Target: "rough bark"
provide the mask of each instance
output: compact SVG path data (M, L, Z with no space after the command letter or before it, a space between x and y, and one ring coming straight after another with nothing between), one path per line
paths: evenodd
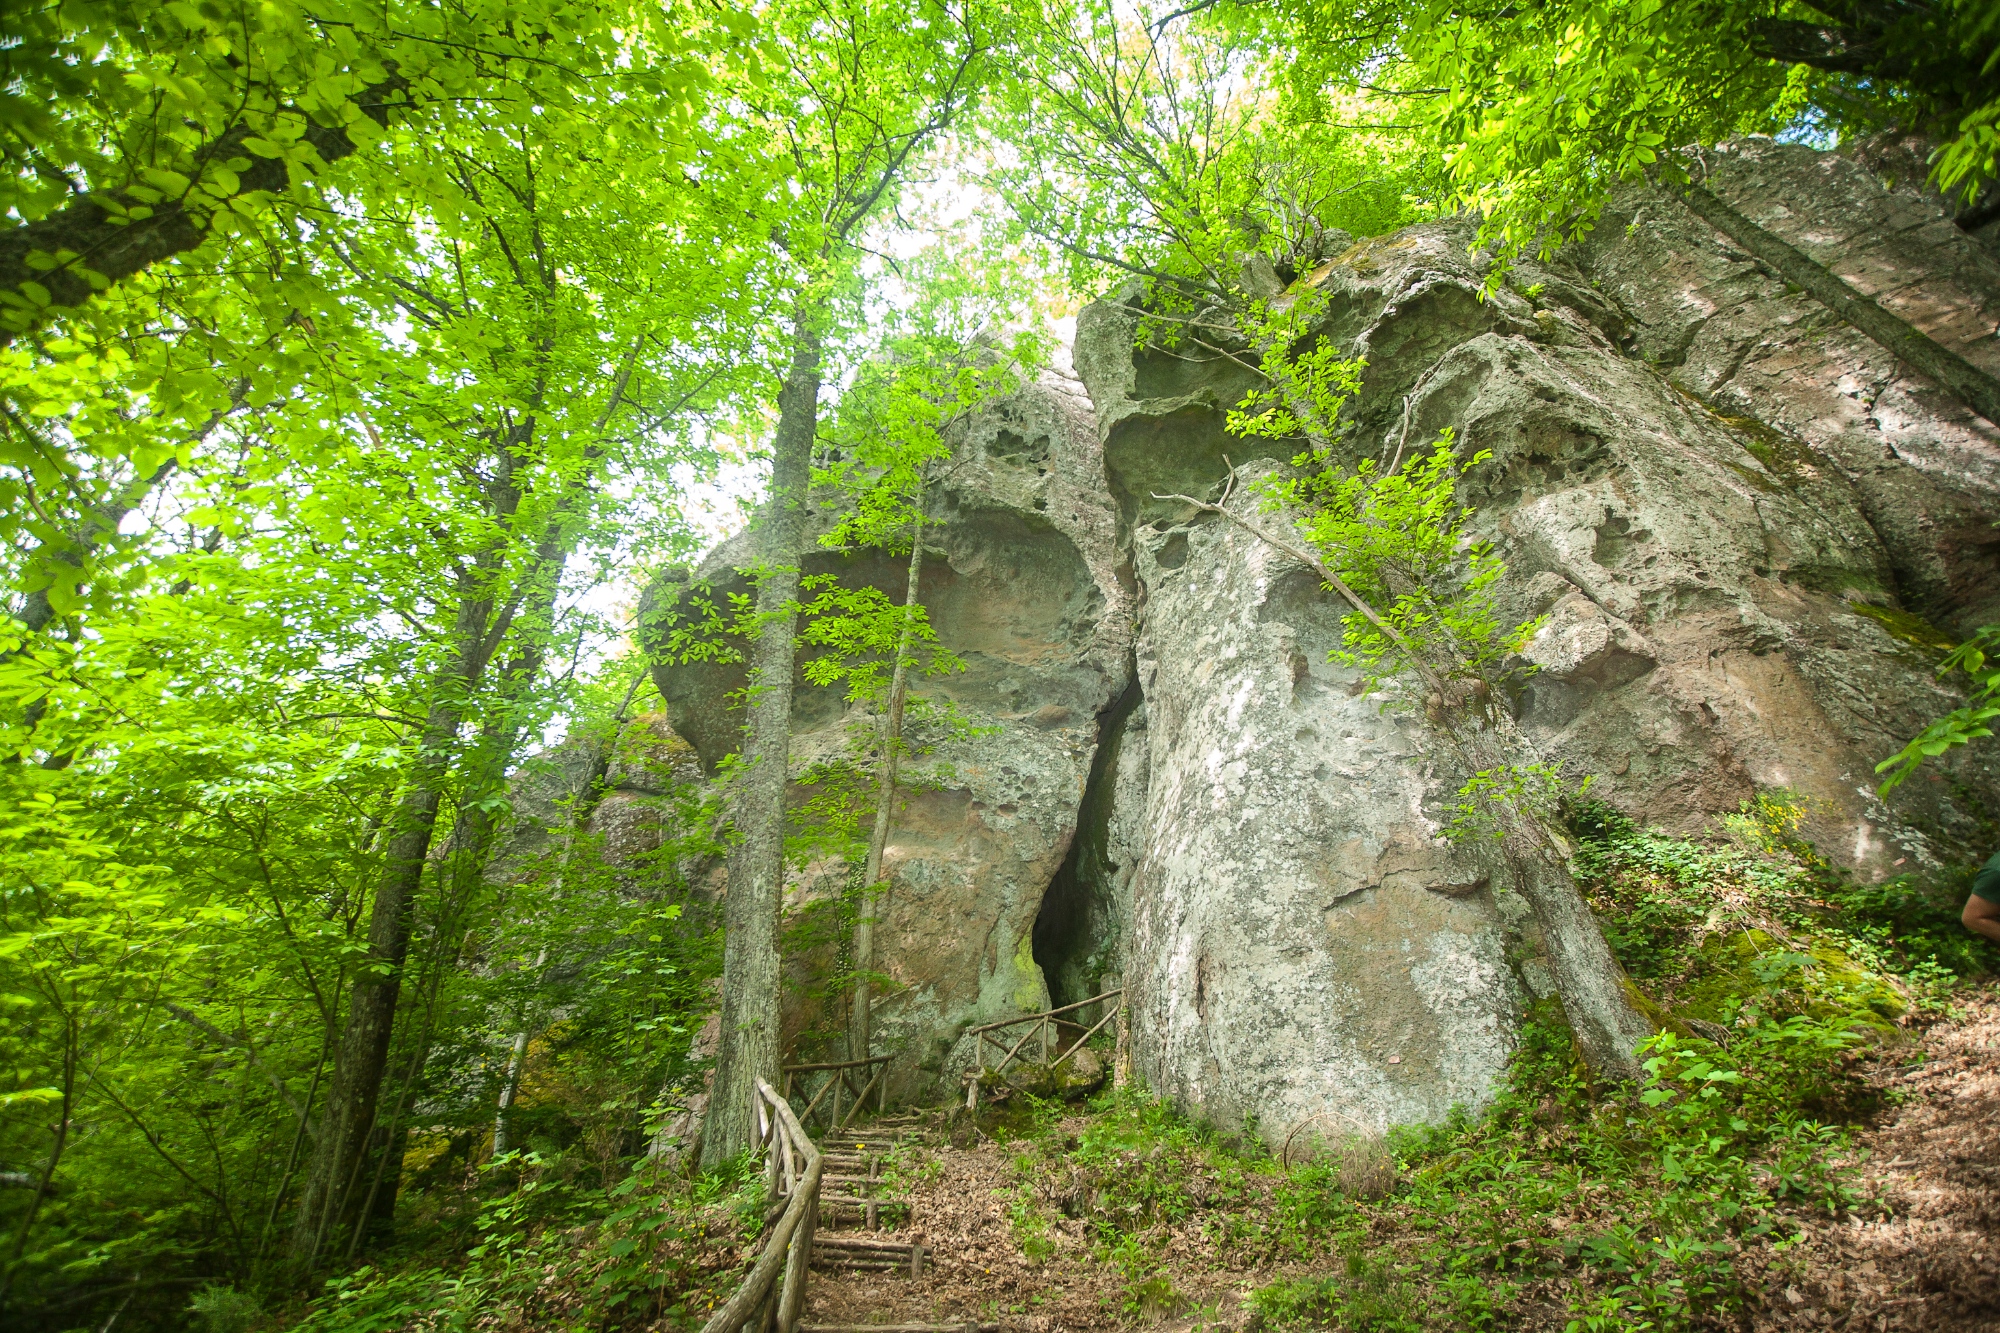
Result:
M329 1086L325 1116L306 1173L291 1244L294 1257L309 1265L317 1259L327 1237L338 1229L366 1157L386 1068L416 899L431 842L461 718L458 705L433 704L420 740L420 758L396 813L397 832L390 841L374 892L363 972L355 980ZM438 685L457 684L468 693L476 676L475 665L462 657Z
M719 1049L702 1141L702 1165L714 1166L753 1146L753 1101L757 1079L778 1080L780 1014L778 928L782 897L783 849L795 653L797 591L822 364L818 306L802 299L795 311L792 361L780 392L769 505L764 515L756 612L760 631L754 648L752 716L734 822L740 841L729 863Z
M864 892L854 936L854 966L857 976L850 1015L849 1059L866 1059L870 1054L871 993L868 974L873 965L873 935L880 893L884 892L882 866L893 809L906 699L909 658L914 636L913 610L917 606L922 566L924 523L921 513L914 523L906 595L885 714L880 731L877 802L864 871Z
M152 203L119 189L81 197L63 209L0 234L0 291L15 292L28 282L41 285L52 307L81 307L97 289L86 272L114 284L170 257L196 248L208 237L214 215L230 200L258 192L278 192L290 187L290 172L283 159L255 156L243 144L270 128L241 121L197 152L189 176L197 178L206 165L248 160L232 191L213 193L214 177L180 198ZM352 155L357 145L342 126L321 124L295 109L278 113L305 122L299 140L312 146L324 164ZM404 101L408 80L393 75L354 94L352 105L379 126L386 126L392 108ZM70 257L58 267L39 269L30 265L30 255ZM0 346L6 346L22 329L0 322ZM151 210L137 221L127 218L132 209Z

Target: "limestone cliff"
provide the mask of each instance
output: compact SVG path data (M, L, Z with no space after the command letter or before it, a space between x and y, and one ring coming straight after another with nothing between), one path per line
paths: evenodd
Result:
M1459 782L1414 715L1329 663L1341 612L1307 569L1234 527L1155 495L1217 493L1232 469L1249 482L1290 450L1227 437L1222 414L1249 387L1242 366L1136 349L1129 291L1083 312L1074 359L1089 400L1055 382L1025 389L965 433L924 598L941 633L973 669L935 686L995 731L938 750L948 775L900 811L888 854L895 884L878 950L908 991L883 1009L882 1048L903 1050L897 1087L909 1096L950 1089L966 1024L1125 981L1138 1069L1152 1085L1219 1123L1254 1122L1273 1142L1305 1122L1371 1131L1483 1101L1509 1054L1524 1000L1548 986L1525 907L1498 869L1438 841L1437 809ZM1511 703L1540 746L1642 822L1695 833L1762 787L1788 787L1808 799L1810 837L1860 877L1985 854L2000 790L1994 749L1966 752L1882 802L1871 766L1952 702L1927 644L2000 615L2000 427L1975 415L1662 193L1636 189L1618 198L1591 241L1548 263L1522 263L1489 299L1463 223L1435 223L1359 243L1299 280L1328 293L1327 333L1369 361L1352 447L1384 458L1453 427L1464 448L1492 452L1463 494L1508 562L1507 611L1549 618L1525 654L1538 669ZM1753 140L1715 155L1710 185L1732 207L1977 366L2000 374L2000 262L1954 226L1892 145L1864 161ZM711 767L735 741L724 699L740 668L661 667L673 723ZM839 699L807 692L799 707L799 764L841 743ZM820 554L819 565L897 589L890 563ZM718 589L742 587L732 542L695 574Z

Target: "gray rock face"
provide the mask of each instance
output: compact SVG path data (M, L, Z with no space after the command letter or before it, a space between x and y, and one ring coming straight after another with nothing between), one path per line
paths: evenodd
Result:
M1874 796L1872 765L1956 699L1932 679L1934 659L1896 633L1922 612L1957 626L1987 618L2000 586L1991 548L2000 505L1994 429L1759 272L1676 202L1652 195L1622 201L1637 230L1605 224L1595 244L1553 265L1526 264L1484 302L1464 227L1437 223L1359 244L1304 279L1328 293L1327 333L1369 361L1352 448L1385 460L1452 427L1464 451L1492 451L1463 491L1510 565L1504 597L1515 620L1546 612L1515 709L1544 753L1644 822L1696 833L1761 788L1786 787L1806 798L1808 836L1861 876L1978 852L1982 810L2000 791L1991 752L1960 755L1944 780L1908 784L1886 805ZM1271 1140L1317 1117L1362 1130L1483 1101L1509 1050L1523 982L1541 983L1519 898L1447 852L1434 836L1438 802L1461 778L1435 764L1424 727L1326 664L1340 612L1308 570L1234 527L1154 494L1216 495L1233 459L1243 486L1287 450L1226 437L1222 412L1246 387L1234 362L1151 364L1133 348L1132 316L1113 300L1084 312L1076 358L1098 408L1108 481L1142 597L1136 649L1148 721L1149 778L1126 946L1135 1058L1150 1082L1221 1123L1253 1114ZM1919 196L1886 190L1858 167L1770 143L1726 154L1713 183L1733 203L1946 339L1993 360L1992 260Z
M965 432L922 594L935 624L971 669L928 685L990 731L937 746L940 780L898 809L879 958L906 989L879 1007L882 1049L898 1049L896 1096L953 1090L968 1025L1126 986L1136 1072L1194 1112L1233 1128L1252 1117L1267 1141L1378 1130L1486 1101L1512 1049L1522 1005L1550 988L1529 913L1502 873L1438 839L1439 812L1461 781L1394 684L1377 697L1327 658L1341 644L1340 610L1309 569L1242 530L1158 494L1217 495L1233 469L1239 495L1295 452L1286 443L1230 439L1223 415L1252 385L1238 363L1136 351L1130 291L1083 310L1074 358L1090 401L1058 381L1025 390ZM1511 621L1544 615L1511 705L1543 753L1644 824L1701 834L1760 790L1784 787L1804 798L1806 835L1860 877L1978 856L2000 788L1996 750L1972 748L1882 802L1871 767L1955 702L1923 643L2000 617L2000 432L1742 255L1671 196L1638 189L1619 197L1591 241L1550 263L1522 263L1489 299L1463 224L1435 223L1357 244L1300 280L1328 296L1327 334L1369 362L1349 448L1385 461L1453 430L1463 452L1491 451L1461 492L1510 566L1500 595ZM1917 158L1891 144L1862 162L1754 140L1713 155L1710 185L1738 210L1976 363L2000 373L2000 265L1916 186ZM739 666L661 668L673 724L710 771L736 743ZM794 767L839 754L856 719L833 692L800 691ZM901 593L900 562L818 552L806 564ZM715 595L743 589L747 537L718 550L695 578ZM652 600L665 625L691 605L687 585L660 585Z
M1762 269L1668 195L1634 190L1619 197L1575 262L1630 319L1629 350L1720 413L1770 428L1769 448L1782 455L1795 443L1830 466L1852 485L1854 502L1878 535L1895 581L1894 592L1908 608L1956 631L2000 619L2000 531L1993 527L1994 495L2000 491L2000 427L1975 416L1851 327ZM1726 146L1712 155L1712 188L1743 213L1937 341L1991 373L2000 374L2000 259L1954 227L1938 198L1921 188L1926 172L1921 152L1892 145L1869 155L1869 161L1756 139Z
M933 501L934 529L920 596L942 641L965 660L967 671L920 682L918 692L949 701L982 733L969 739L912 730L934 747L917 765L930 779L908 790L895 815L884 863L892 883L876 933L877 965L903 989L876 1001L877 1050L902 1053L892 1072L892 1096L930 1095L957 1075L949 1055L963 1027L1048 1006L1048 987L1031 945L1043 893L1067 855L1098 736L1098 719L1129 681L1129 613L1116 574L1112 523L1087 405L1075 387L1053 380L1028 388L976 417L956 443L955 465ZM745 681L741 664L694 664L655 670L675 728L697 748L710 770L738 744L741 720L727 696ZM862 717L835 691L801 683L794 709L793 772L844 754ZM746 592L751 533L717 549L688 584L655 587L651 634L663 635L693 597ZM901 558L810 552L805 570L876 585L900 601L907 575ZM800 1012L788 1020L802 1059L828 1055L839 1016ZM792 890L794 900L820 891L808 876Z
M1437 1120L1455 1103L1480 1103L1506 1063L1521 998L1507 960L1502 918L1490 895L1464 891L1481 873L1439 846L1423 804L1436 787L1419 725L1359 695L1357 674L1327 665L1327 652L1341 643L1338 614L1307 569L1236 528L1208 522L1189 529L1148 527L1135 534L1133 553L1146 595L1138 659L1147 701L1150 772L1144 842L1132 886L1133 930L1126 972L1136 1066L1153 1086L1232 1128L1251 1115L1272 1142L1329 1113L1349 1131L1378 1132L1393 1123Z

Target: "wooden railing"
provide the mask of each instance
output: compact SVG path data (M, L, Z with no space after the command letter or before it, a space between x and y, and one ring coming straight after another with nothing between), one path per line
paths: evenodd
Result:
M798 1333L816 1230L819 1188L824 1167L823 1158L784 1096L759 1078L754 1099L758 1143L766 1149L767 1198L788 1200L751 1270L736 1292L706 1323L701 1333L766 1333Z
M969 1035L976 1035L975 1069L967 1073L967 1108L976 1108L980 1081L988 1072L1000 1073L1022 1055L1029 1042L1040 1037L1036 1061L1052 1071L1071 1058L1118 1014L1119 1005L1108 1005L1096 1023L1086 1029L1080 1022L1062 1022L1059 1017L1114 998L1122 999L1122 987L1085 1000L1043 1012L1003 1020L971 1029ZM1027 1029L1010 1047L1000 1032L1027 1024ZM986 1055L989 1044L1002 1054L998 1063L989 1068ZM1076 1030L1081 1034L1065 1046L1064 1029Z
M886 1071L892 1055L880 1055L854 1061L783 1066L785 1098L790 1099L798 1076L819 1072L827 1073L827 1079L812 1096L798 1117L801 1122L808 1121L830 1092L832 1099L826 1122L829 1132L837 1134L844 1131L865 1105L870 1094L875 1093L878 1115L886 1110ZM851 1097L845 1117L841 1115L842 1091Z

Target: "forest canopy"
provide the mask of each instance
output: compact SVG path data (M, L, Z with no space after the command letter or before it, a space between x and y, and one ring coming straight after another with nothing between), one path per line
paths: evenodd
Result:
M722 1168L748 1144L747 1087L775 1068L781 885L787 863L783 744L799 646L886 717L860 778L893 791L905 694L948 664L912 611L799 584L800 516L831 487L861 515L838 536L921 564L926 499L951 422L1036 368L1074 303L1139 279L1162 320L1220 309L1255 323L1271 293L1355 239L1461 214L1496 264L1587 233L1614 188L1640 181L1699 191L1708 147L1753 132L1829 147L1892 131L1918 141L1967 228L2000 210L2000 8L1981 0L1559 0L1527 5L1408 0L1214 0L1155 7L1102 0L675 0L390 0L377 6L25 0L0 33L0 556L9 593L0 623L0 1318L13 1328L176 1327L200 1292L279 1311L398 1245L452 1263L515 1229L523 1181L561 1181L565 1207L613 1212L703 1077L689 1042L721 998L729 1018L702 1160ZM691 561L763 502L756 595L671 651L742 656L761 672L730 804L662 776L672 838L620 869L584 829L611 773L662 762L637 721L658 709L634 601L654 576ZM567 1092L515 1105L531 1045ZM838 835L860 878L880 869L860 821ZM729 852L725 910L690 884Z

